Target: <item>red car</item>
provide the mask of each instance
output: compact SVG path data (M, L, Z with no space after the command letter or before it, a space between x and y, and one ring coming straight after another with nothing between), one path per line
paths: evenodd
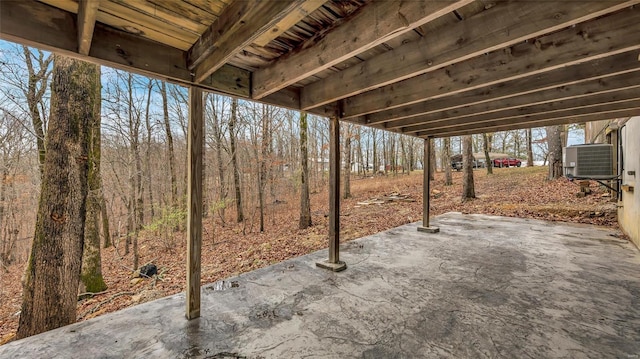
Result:
M521 167L521 162L519 159L513 158L502 158L500 159L493 159L493 167Z

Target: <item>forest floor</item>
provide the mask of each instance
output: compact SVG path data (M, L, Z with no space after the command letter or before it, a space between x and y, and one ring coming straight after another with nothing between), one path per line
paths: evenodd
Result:
M444 186L444 173L436 173L432 186L432 216L452 211L592 224L617 227L615 202L611 202L608 192L596 183L591 181L592 194L578 199L579 185L564 178L551 181L546 180L547 167L494 169L494 175L488 176L485 169L474 170L476 199L462 204L460 197L462 190L462 172L453 172L453 186ZM327 247L328 219L328 193L326 188L311 195L311 202L313 226L304 230L298 230L299 199L292 193L290 198L280 198L268 206L265 217L265 232L259 234L257 221L249 220L239 225L232 221L233 208L227 210L228 222L223 226L218 215L205 219L202 252L202 282L209 283ZM159 275L151 279L133 279L132 274L132 255L123 256L122 239L117 250L111 247L102 251L102 270L108 289L102 293L78 302L78 320L84 320L158 298L185 291L186 244L184 232L164 233L144 231L139 240L141 265L152 262L158 266ZM414 172L410 176L404 175L360 178L352 177L351 188L352 198L341 201L341 240L346 241L365 236L408 223L420 221L422 217L422 172ZM25 264L16 264L0 269L0 345L12 339L17 328L21 301L21 279ZM397 193L406 200L385 202L378 199ZM253 211L251 218L257 218L257 211Z

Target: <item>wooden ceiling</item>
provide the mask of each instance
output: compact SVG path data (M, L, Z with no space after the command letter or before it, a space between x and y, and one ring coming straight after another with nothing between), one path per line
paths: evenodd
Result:
M184 84L200 86L208 90L341 119L347 121L424 138L457 135L640 115L640 0L557 1L453 0L426 1L378 0L180 0L0 0L0 36L5 39Z

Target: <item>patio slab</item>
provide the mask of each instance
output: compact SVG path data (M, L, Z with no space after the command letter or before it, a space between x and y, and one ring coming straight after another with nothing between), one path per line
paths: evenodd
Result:
M315 263L328 257L326 249L207 286L202 287L202 317L192 321L185 320L185 294L176 295L0 346L0 358L48 357L65 358L301 358L483 358L487 357L546 358L640 357L640 253L631 243L614 237L616 231L593 226L481 215L449 213L434 218L432 224L440 228L440 234L417 232L418 222L346 243L341 247L341 257L348 265L347 271L337 273L317 268Z

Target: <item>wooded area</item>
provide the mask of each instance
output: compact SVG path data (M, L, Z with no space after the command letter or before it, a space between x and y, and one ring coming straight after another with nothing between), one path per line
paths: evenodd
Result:
M71 196L76 206L74 210L75 230L84 237L84 245L76 244L76 254L69 261L79 268L83 257L80 293L97 293L106 288L100 269L100 247L113 246L123 257L131 254L132 262L125 264L132 272L141 266L139 238L141 231L154 232L158 248L171 249L183 238L183 231L193 227L187 221L187 187L189 170L187 158L189 95L184 87L117 70L66 60L38 50L12 45L6 47L7 60L1 67L2 145L0 196L0 262L4 268L33 259L28 269L34 274L27 276L23 317L27 319L32 303L50 303L68 319L52 324L56 326L75 321L75 305L65 307L61 301L44 299L42 290L68 297L66 303L75 302L77 278L60 277L67 286L56 288L42 284L48 269L32 265L40 252L55 253L54 249L37 249L38 241L33 240L52 233L35 209L47 205L52 206L65 190L80 191L77 197ZM329 122L324 118L205 92L202 101L205 133L203 155L204 215L222 226L235 222L241 223L241 235L264 232L276 205L289 201L300 201L299 228L312 225L309 195L328 185L329 155ZM350 198L351 177L396 176L424 168L424 140L341 122L342 197ZM451 174L451 153L465 153L465 174L469 175L463 198L473 197L472 153L498 151L517 157L547 161L546 133L536 130L516 130L505 132L431 140L432 176L436 169ZM71 154L83 170L74 175L85 180L72 184L53 183L56 169L73 169L48 152L59 147L66 141L76 141L82 152ZM36 321L23 321L17 336L22 337L51 328ZM79 115L85 122L73 134L77 139L55 132ZM60 103L71 111L87 110L84 114L60 113ZM78 93L64 94L73 89L74 79L79 79ZM55 308L37 305L41 312ZM552 134L559 137L564 130L559 129ZM94 72L83 76L83 69Z

